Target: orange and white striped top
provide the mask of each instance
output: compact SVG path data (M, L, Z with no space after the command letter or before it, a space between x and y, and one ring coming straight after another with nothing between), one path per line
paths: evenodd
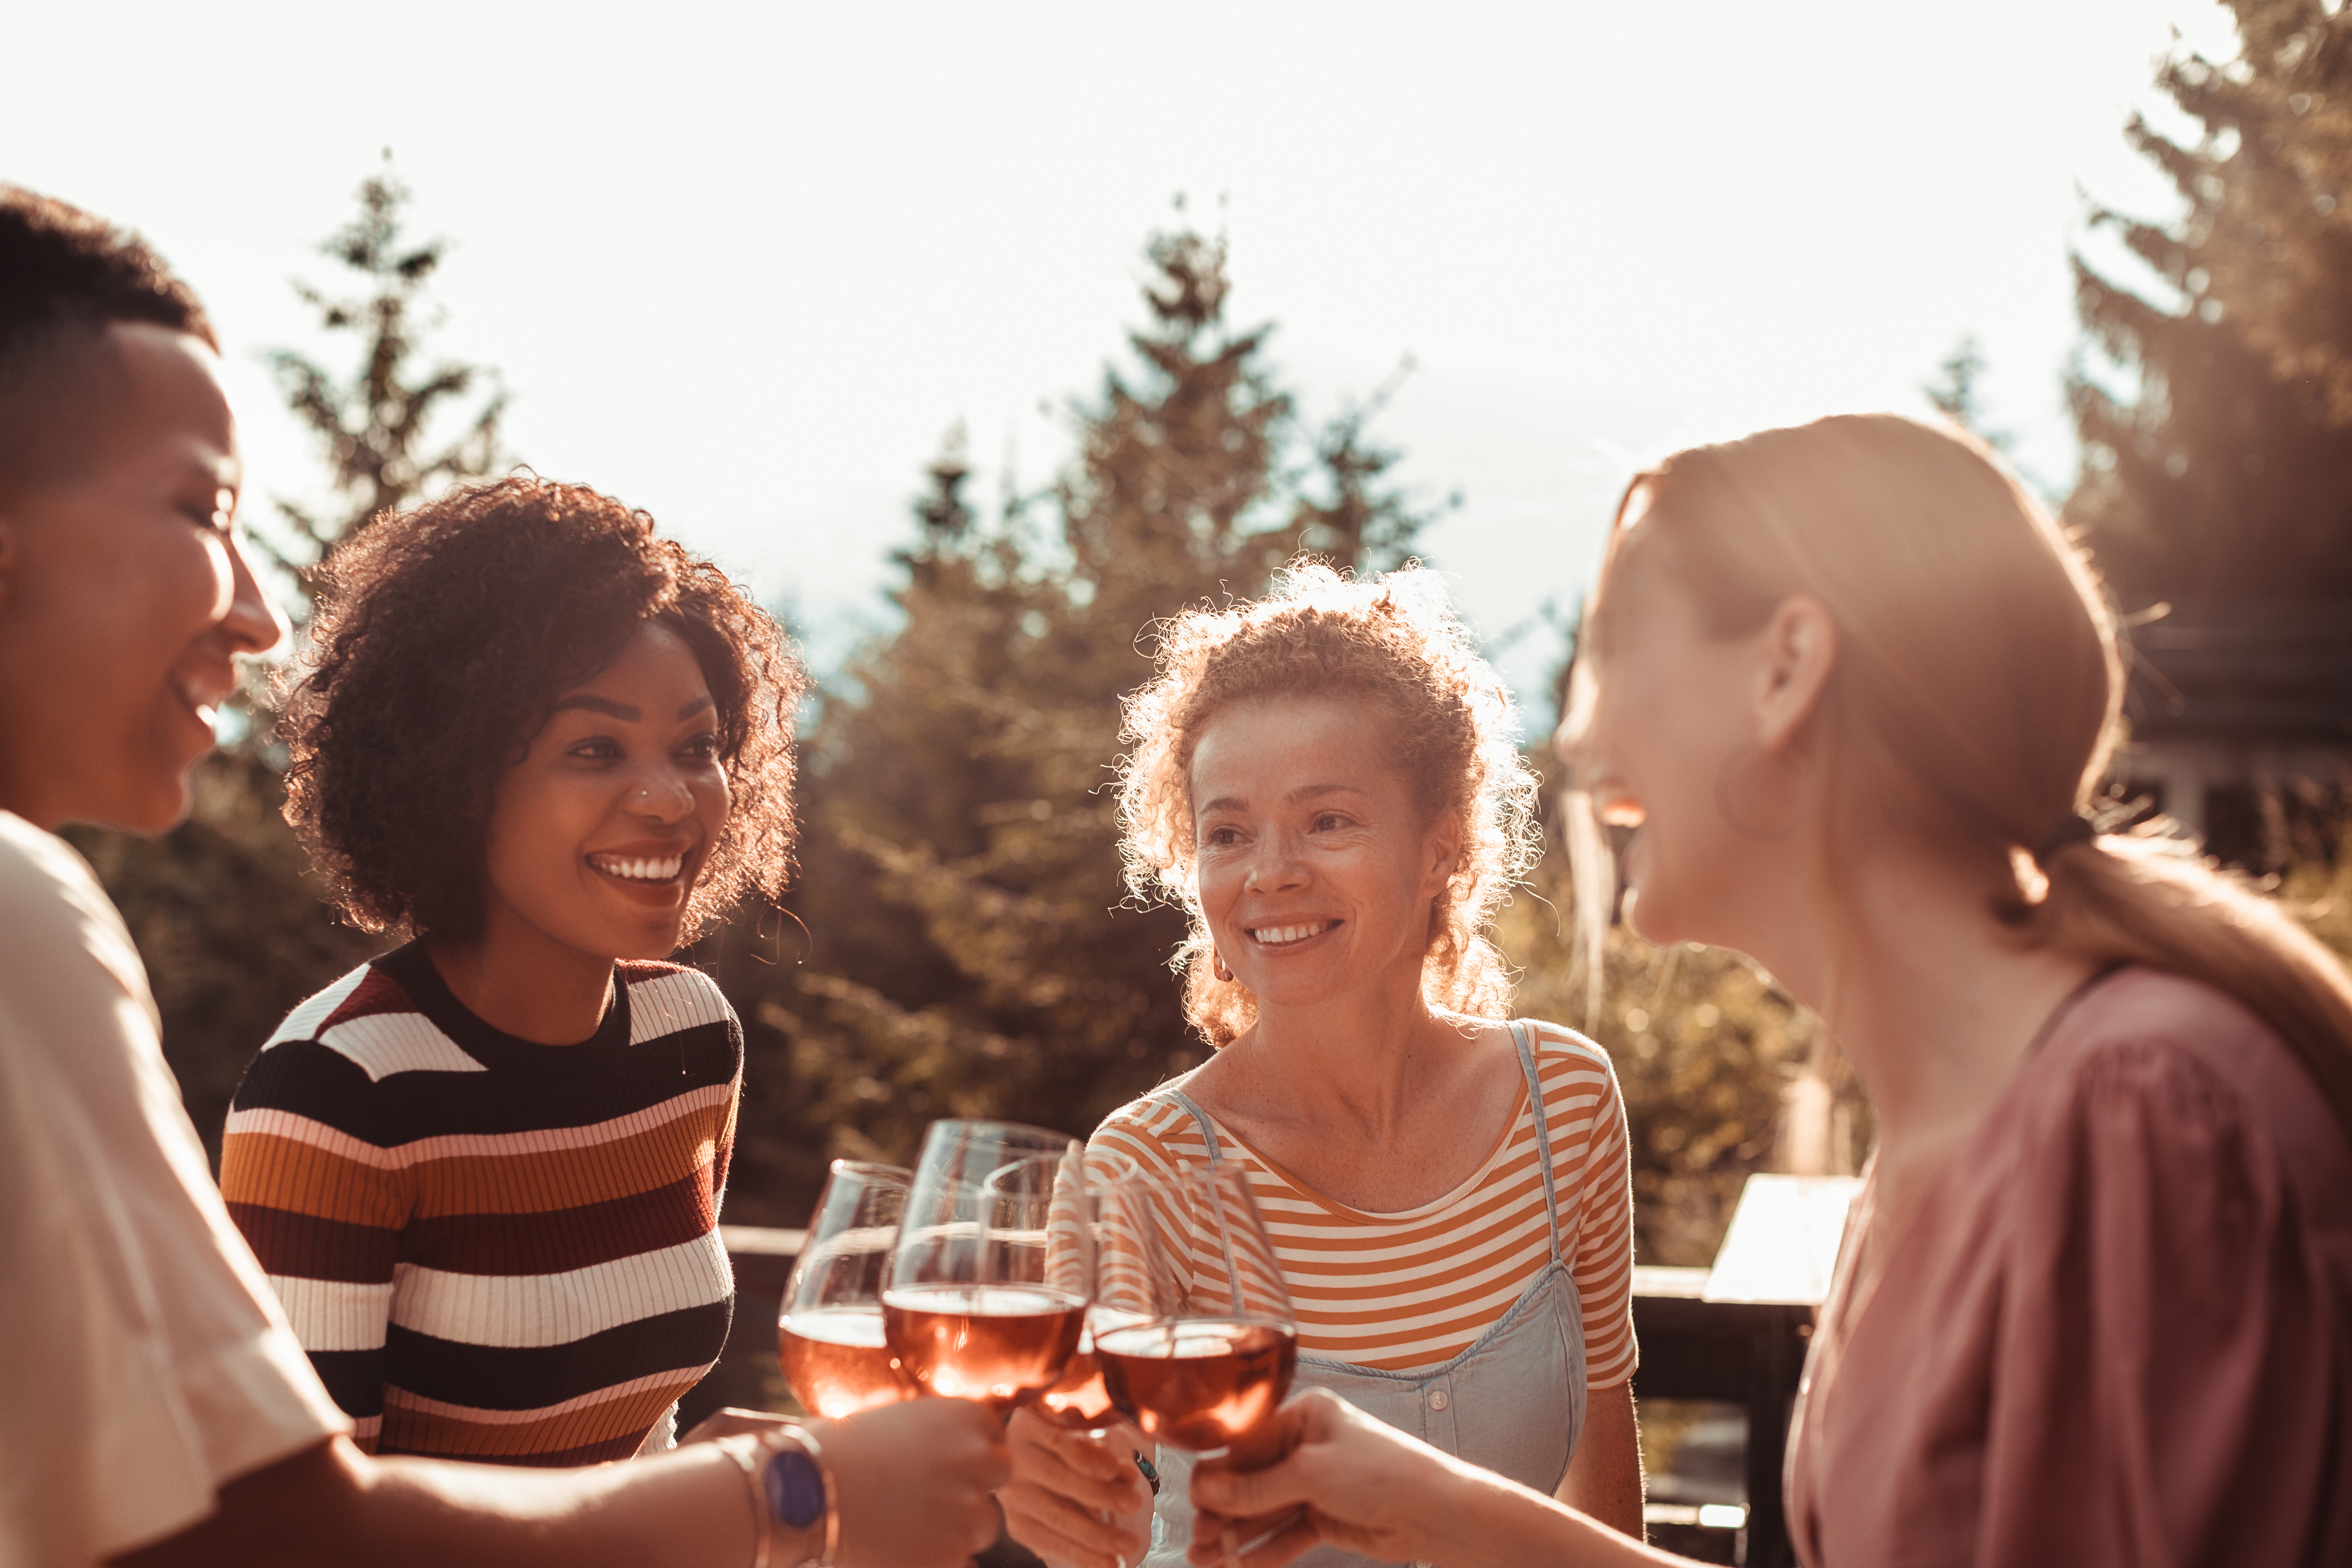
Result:
M1408 1372L1442 1365L1471 1346L1507 1312L1550 1260L1550 1241L1533 1110L1522 1087L1516 1115L1480 1168L1455 1190L1411 1212L1373 1213L1349 1208L1300 1184L1217 1121L1222 1159L1244 1165L1293 1300L1300 1353L1385 1371ZM1591 1040L1557 1025L1530 1021L1556 1184L1562 1250L1580 1297L1589 1387L1611 1387L1631 1377L1638 1359L1631 1310L1633 1241L1630 1160L1622 1105L1608 1055ZM1184 1087L1181 1079L1111 1114L1096 1131L1091 1146L1126 1154L1149 1173L1198 1169L1209 1163L1207 1142L1192 1115L1165 1092Z

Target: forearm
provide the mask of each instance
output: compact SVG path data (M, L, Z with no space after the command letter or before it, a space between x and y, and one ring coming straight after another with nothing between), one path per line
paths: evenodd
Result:
M518 1472L512 1468L401 1459L377 1460L361 1527L372 1543L371 1560L386 1565L430 1563L436 1568L470 1568L470 1564L630 1564L634 1568L698 1568L750 1563L753 1552L755 1519L748 1479L737 1461L715 1446L705 1444L657 1458L564 1472Z
M340 1438L225 1486L217 1510L199 1526L156 1546L118 1560L126 1568L173 1568L202 1563L327 1563L402 1568L428 1562L435 1568L490 1568L608 1564L649 1568L732 1568L751 1560L754 1525L750 1492L740 1466L710 1445L661 1458L582 1470L544 1471L403 1458L371 1460Z
M1608 1568L1637 1564L1686 1564L1688 1561L1642 1544L1637 1533L1630 1536L1557 1500L1470 1465L1451 1460L1434 1508L1426 1515L1427 1538L1419 1555L1445 1568Z

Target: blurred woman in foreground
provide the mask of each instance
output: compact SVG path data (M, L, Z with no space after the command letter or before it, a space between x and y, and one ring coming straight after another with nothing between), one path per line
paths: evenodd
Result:
M1605 1052L1559 1026L1508 1018L1509 982L1486 928L1532 850L1533 777L1519 755L1509 693L1454 617L1433 574L1415 569L1361 583L1302 564L1264 602L1187 612L1160 627L1160 676L1129 701L1122 813L1132 887L1181 901L1193 920L1185 958L1187 1015L1217 1049L1209 1063L1109 1116L1093 1140L1150 1173L1234 1163L1246 1169L1299 1323L1297 1380L1638 1535L1643 1516L1632 1402L1632 1195L1622 1106ZM1097 1568L1143 1554L1133 1436L1107 1447L1017 1415L1011 1433L1016 1482L1002 1494L1013 1534L1051 1559ZM1184 1454L1165 1448L1152 1563L1179 1562L1191 1523Z
M2341 965L2284 913L2161 839L2099 833L2090 812L2115 746L2123 676L2112 620L2087 565L2049 519L1971 440L1890 416L1837 418L1678 455L1630 488L1594 597L1561 748L1603 818L1641 826L1625 857L1630 918L1648 939L1740 948L1823 1016L1873 1094L1881 1134L1813 1343L1790 1440L1788 1517L1808 1564L2352 1562L2352 986ZM1440 1557L1449 1565L1658 1560L1557 1504L1412 1447L1312 1396L1291 1406L1292 1458L1256 1476L1200 1475L1194 1498L1219 1515L1195 1562L1304 1501L1309 1509L1247 1562L1266 1568L1320 1539L1389 1558ZM1596 924L1608 910L1605 886L1580 911Z

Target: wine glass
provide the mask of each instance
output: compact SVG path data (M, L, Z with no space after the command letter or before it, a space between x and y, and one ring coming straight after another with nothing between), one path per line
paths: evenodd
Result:
M913 1173L903 1167L835 1160L785 1292L778 1327L782 1371L805 1410L833 1419L915 1395L916 1388L886 1342L881 1295L886 1262L903 1213Z
M1056 1426L1103 1436L1118 1417L1095 1351L1094 1339L1098 1332L1138 1320L1097 1301L1089 1307L1080 1342L1061 1380L1032 1399L1028 1406L1036 1416ZM1086 1152L1087 1190L1079 1200L1087 1234L1085 1241L1098 1266L1102 1253L1108 1187L1138 1169L1131 1158L1110 1152L1090 1149Z
M1284 1279L1242 1168L1223 1165L1177 1174L1134 1174L1108 1186L1102 1200L1095 1347L1112 1402L1148 1436L1202 1456L1225 1455L1242 1469L1275 1459L1273 1414L1288 1392L1296 1366L1296 1325Z
M908 1375L928 1393L985 1401L1002 1413L1059 1382L1077 1345L1092 1286L1092 1244L1083 1214L1086 1182L1082 1145L1066 1134L997 1121L939 1121L928 1130L887 1276L882 1302L887 1342Z

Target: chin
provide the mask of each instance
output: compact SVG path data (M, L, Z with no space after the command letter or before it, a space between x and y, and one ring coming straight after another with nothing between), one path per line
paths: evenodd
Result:
M1629 887L1624 893L1620 909L1622 921L1645 942L1656 947L1667 947L1686 940L1675 927L1670 908L1654 900L1643 900L1639 887Z
M74 818L145 837L161 836L187 820L193 806L193 795L184 773L148 783L145 788L93 805L74 815Z

